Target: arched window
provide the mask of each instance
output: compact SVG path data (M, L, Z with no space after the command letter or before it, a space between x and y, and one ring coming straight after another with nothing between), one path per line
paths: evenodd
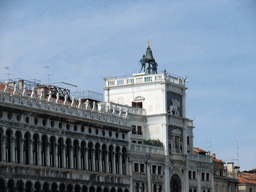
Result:
M79 164L78 166L79 150L78 146L79 148L78 144L79 145L77 140L75 140L74 143L74 152L73 157L74 169L78 169Z
M126 162L127 158L126 160L127 156L127 152L125 146L122 150L122 168L123 174L127 174L126 166Z
M33 163L34 165L38 165L38 152L39 138L37 134L36 133L33 137L34 142L33 143Z
M145 187L143 183L141 185L141 192L145 192Z
M155 183L153 186L153 192L157 192L157 188Z
M70 159L71 161L70 157L71 145L71 141L72 140L68 139L66 141L66 168L71 168L71 164Z
M58 166L59 168L63 168L63 140L64 139L60 138L58 140Z
M44 166L48 165L46 164L47 156L47 143L48 145L47 136L45 135L43 136L42 137L42 142L41 153L41 157L42 161L41 162L43 166Z
M107 149L106 145L104 144L102 147L102 171L105 172L106 172L106 163Z
M139 192L139 184L137 183L135 183L135 192Z
M93 161L92 163L93 156L92 158L93 154L93 150L92 152L93 148L93 144L91 141L88 145L88 170L91 171L92 171L92 167Z
M83 192L88 192L87 186L83 186L82 191Z
M99 157L100 149L100 145L97 143L95 146L95 167L96 171L99 171Z
M53 167L55 166L55 155L56 157L55 150L55 139L56 138L52 137L50 139L50 166Z
M15 185L13 180L9 180L7 184L8 190L6 191L10 192L14 192L15 190Z
M24 152L23 154L24 158L24 162L25 164L29 164L30 156L30 150L29 150L31 146L30 141L30 134L28 133L26 133L24 137L25 141L24 139Z
M158 192L162 192L162 187L163 186L159 185Z
M11 162L11 155L12 157L11 150L12 152L11 147L11 140L12 132L9 130L7 130L6 133L6 160L7 162Z
M44 183L43 188L43 192L49 192L49 184L48 183Z
M80 185L76 185L75 188L75 192L80 192L81 190L81 189Z
M57 186L58 188L57 183L52 183L51 188L51 192L58 192L57 188Z
M113 145L109 146L109 165L108 163L109 167L109 172L112 173L113 173L113 162L112 164L113 160L113 146L111 146Z
M19 180L17 183L17 192L23 192L24 188L24 184L23 181Z
M85 143L84 140L81 144L81 169L84 170L85 170L85 163L86 159L85 154L86 146L85 148Z
M67 187L67 192L72 192L73 191L73 187L70 183Z
M4 179L0 179L0 192L5 192L6 189L4 188L6 188Z
M26 184L26 188L25 192L32 192L32 183L28 181Z
M35 192L40 192L41 190L40 191L41 186L39 182L36 182L35 185Z
M119 174L120 174L119 165L119 160L120 152L120 148L118 147L116 147L116 152L115 159L116 173Z
M61 183L59 188L59 192L65 192L65 184Z
M22 136L20 132L18 130L15 135L15 162L17 163L21 163L21 142Z

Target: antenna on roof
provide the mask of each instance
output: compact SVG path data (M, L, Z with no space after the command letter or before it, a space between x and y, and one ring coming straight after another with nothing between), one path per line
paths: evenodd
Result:
M238 162L238 168L239 166L239 152L238 141L235 140L236 144L237 144L236 149L237 147L237 158L236 159L232 159L230 160L234 160Z
M50 85L50 76L51 76L53 75L49 73L49 68L50 68L48 65L44 67L44 68L48 69L48 75L47 73L48 79L48 85Z
M209 141L205 141L208 143L209 143L208 149L211 154L211 143L213 142ZM210 154L209 153L209 155L210 155Z
M8 76L8 83L10 80L9 76L13 74L9 73L9 68L8 66L3 68L6 69L8 72L4 74L7 74Z

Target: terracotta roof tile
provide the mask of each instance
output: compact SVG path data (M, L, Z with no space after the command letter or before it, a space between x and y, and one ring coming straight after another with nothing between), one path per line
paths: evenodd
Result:
M239 183L242 183L240 184L245 183L252 184L256 184L256 173L249 173L241 172L239 173L238 174L238 179Z
M194 147L194 151L198 153L201 152L206 153L208 152L199 148Z

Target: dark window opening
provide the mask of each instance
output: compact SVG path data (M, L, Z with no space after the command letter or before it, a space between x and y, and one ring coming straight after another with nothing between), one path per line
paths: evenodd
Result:
M163 167L159 166L158 167L158 174L161 174L161 168Z
M152 174L156 174L156 165L153 165L152 168Z
M138 130L138 134L141 135L142 135L142 127L141 126L137 126Z
M132 125L132 134L136 134L136 125Z
M144 164L140 164L140 172L144 173Z
M142 108L142 102L132 102L132 107L141 108Z
M138 172L138 167L139 169L138 164L139 163L134 163L134 168L135 170L133 171Z

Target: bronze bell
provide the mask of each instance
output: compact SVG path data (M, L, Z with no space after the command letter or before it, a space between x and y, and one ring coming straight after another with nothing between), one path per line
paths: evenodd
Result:
M153 57L151 48L149 46L146 51L146 58L147 62L154 61L155 61Z

